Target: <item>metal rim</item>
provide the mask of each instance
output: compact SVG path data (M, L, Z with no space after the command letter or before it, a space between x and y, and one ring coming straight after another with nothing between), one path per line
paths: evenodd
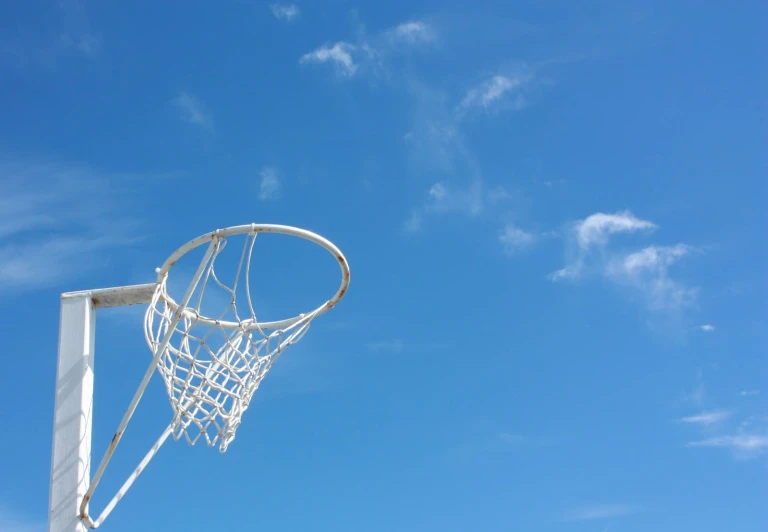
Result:
M213 231L200 236L188 242L176 250L157 271L158 277L158 286L163 283L173 265L184 255L193 249L217 239L241 234L258 233L277 233L301 238L312 242L322 247L332 254L339 264L341 270L342 278L340 285L333 297L312 311L288 319L266 322L250 322L246 320L241 323L229 321L213 319L197 315L186 308L182 312L187 316L196 318L199 323L209 325L216 325L230 329L239 328L268 330L288 327L300 321L310 315L314 317L324 313L334 307L345 294L348 288L350 280L350 271L348 263L345 257L338 247L324 237L307 230L291 226L271 224L249 224L230 227ZM162 299L175 311L180 307L177 302L165 291Z

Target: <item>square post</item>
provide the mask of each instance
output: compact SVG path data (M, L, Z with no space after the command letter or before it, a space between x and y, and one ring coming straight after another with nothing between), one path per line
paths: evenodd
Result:
M57 367L50 491L49 498L49 532L84 532L88 529L80 518L79 508L90 482L90 468L94 372L95 312L91 294L83 294L75 297L62 297L61 306L58 362Z

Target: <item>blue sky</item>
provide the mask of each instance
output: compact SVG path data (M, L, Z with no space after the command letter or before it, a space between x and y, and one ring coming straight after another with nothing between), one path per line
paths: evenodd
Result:
M0 7L0 306L7 329L2 383L7 403L0 449L0 529L15 532L45 529L60 292L154 281L154 271L181 243L216 228L251 222L298 225L328 237L345 252L352 268L351 291L268 375L227 453L169 441L104 525L104 530L178 530L238 529L344 531L762 531L768 516L768 419L766 195L766 7L760 2L486 2L327 2L272 4L246 0L215 2L5 2ZM150 358L142 333L143 307L100 311L97 324L94 453L102 454ZM332 259L277 240L257 247L262 285L255 290L271 319L312 309L336 288ZM92 505L101 508L171 418L161 380L154 378Z

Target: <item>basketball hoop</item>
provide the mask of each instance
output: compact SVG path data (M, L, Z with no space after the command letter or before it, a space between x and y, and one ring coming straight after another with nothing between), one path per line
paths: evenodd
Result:
M210 447L217 446L223 454L231 443L254 394L269 370L284 351L303 337L313 320L334 307L346 293L350 280L350 270L345 257L335 245L317 234L291 226L251 224L226 228L208 233L188 242L173 253L157 271L157 281L144 321L145 337L154 357L80 504L80 517L91 528L98 528L171 434L176 441L183 437L191 446L202 438ZM341 283L334 295L318 307L291 318L274 321L259 321L254 311L250 284L251 260L256 239L260 233L273 233L302 238L321 246L333 255L341 268ZM163 378L173 412L173 418L163 433L97 519L92 520L88 511L88 504L156 368ZM205 253L181 300L177 302L169 294L167 284L172 267L183 257L195 249L207 245ZM244 239L234 279L226 282L217 275L215 263L229 241L238 238ZM203 303L212 291L226 294L227 302L216 317L203 315ZM238 295L246 300L238 305Z

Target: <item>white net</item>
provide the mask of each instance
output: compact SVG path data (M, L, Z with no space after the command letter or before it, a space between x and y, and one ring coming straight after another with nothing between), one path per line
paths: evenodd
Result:
M271 367L286 348L299 340L307 330L315 313L304 315L297 321L282 328L264 330L258 324L251 297L249 281L252 255L257 233L241 235L245 240L234 278L229 284L222 283L213 266L227 243L227 238L217 236L212 240L211 248L198 269L199 282L188 289L193 293L186 306L177 304L168 294L167 276L161 280L145 317L145 334L152 353L163 350L156 367L164 380L174 414L171 424L174 438L178 440L183 436L192 446L202 437L210 447L218 444L223 453L231 442L254 393ZM219 302L220 309L214 318L204 316L201 311L205 300ZM238 294L247 304L238 307Z

